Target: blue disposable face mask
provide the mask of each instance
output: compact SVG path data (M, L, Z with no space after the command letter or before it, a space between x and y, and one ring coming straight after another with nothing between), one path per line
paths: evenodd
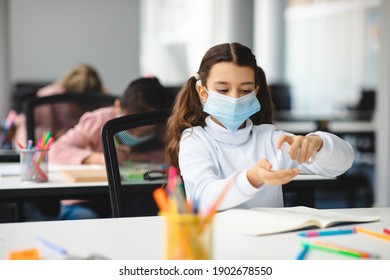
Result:
M244 96L238 98L234 98L217 93L218 92L209 91L205 88L208 93L208 98L204 105L203 111L207 113L216 118L224 127L233 132L237 131L240 126L251 116L256 113L260 111L261 106L256 96L256 90Z
M122 144L124 144L133 147L139 145L148 141L154 137L154 133L153 133L140 137L135 136L131 134L126 131L121 131L117 133L117 135Z

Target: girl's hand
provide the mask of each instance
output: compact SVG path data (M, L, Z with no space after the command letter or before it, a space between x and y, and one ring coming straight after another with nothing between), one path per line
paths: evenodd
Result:
M93 152L86 158L82 161L82 164L100 164L104 165L105 163L104 158L104 154L100 152Z
M314 152L318 152L322 148L323 144L322 138L316 135L302 136L301 135L295 136L290 136L283 134L278 140L277 145L276 143L276 148L280 149L284 141L290 145L290 155L292 160L297 160L298 163L301 164L309 162L311 157L312 157Z
M281 170L274 171L270 162L266 159L262 159L254 166L248 170L247 175L248 180L254 187L258 187L263 184L276 185L280 185L285 184L289 182L298 174L299 170L297 168Z

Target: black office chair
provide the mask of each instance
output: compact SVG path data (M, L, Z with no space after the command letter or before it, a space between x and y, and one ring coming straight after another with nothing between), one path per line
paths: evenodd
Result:
M12 91L12 109L16 110L17 113L21 113L23 104L25 101L36 96L37 92L42 88L53 82L54 81L38 81L40 82L34 81L36 82L30 81L19 81L14 84Z
M46 106L47 110L49 110L52 121L54 131L51 131L52 135L56 140L60 135L59 131L63 134L69 129L73 127L78 123L79 119L85 112L94 110L98 108L109 106L113 106L115 101L119 97L100 93L67 93L63 94L41 97L35 97L28 99L23 103L22 108L26 118L27 139L32 139L35 146L41 136L37 129L39 125L36 121L39 113L35 111L42 106ZM40 201L29 203L25 203L26 212L32 212L30 208L37 209L48 219L56 219L58 215L60 206L60 202L58 201ZM66 110L70 108L72 110Z
M36 130L38 125L36 121L37 116L36 109L48 105L50 106L45 108L47 108L53 112L52 120L57 131L61 130L63 132L75 126L78 122L81 115L88 111L94 110L98 108L109 106L113 106L114 102L118 97L116 96L99 93L67 93L63 94L41 97L36 97L26 100L23 104L23 111L26 117L27 138L33 140L34 144L37 139L42 135L38 135ZM51 131L53 136L56 138L55 131Z
M271 96L275 111L275 119L279 121L286 120L291 120L291 107L292 101L291 90L289 85L284 83L275 83L269 85L269 88Z
M102 129L102 139L109 189L112 211L114 217L144 216L152 216L157 215L158 209L152 195L154 190L163 186L165 182L166 169L165 154L165 132L166 124L169 114L168 110L153 111L129 115L113 119L107 122ZM134 137L137 134L142 136Z
M366 120L370 121L372 118L375 110L376 100L376 90L374 89L363 89L361 92L361 96L359 101L356 106L355 110L357 114L357 119L360 120Z

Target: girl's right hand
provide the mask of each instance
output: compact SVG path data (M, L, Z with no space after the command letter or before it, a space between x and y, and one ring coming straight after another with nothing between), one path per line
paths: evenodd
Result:
M247 173L247 177L249 182L256 188L257 188L264 184L273 185L281 185L285 184L289 182L299 173L299 169L297 168L281 170L275 170L277 171L272 170L272 166L270 162L265 159L261 159L263 160L258 161L256 165L250 168Z

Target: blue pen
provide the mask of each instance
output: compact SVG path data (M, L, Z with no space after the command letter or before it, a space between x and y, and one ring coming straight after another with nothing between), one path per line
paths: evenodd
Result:
M297 234L300 236L303 237L311 237L326 236L333 235L348 234L352 234L356 233L356 229L354 228L348 228L344 229L327 230L321 231L309 231Z
M304 260L305 257L309 249L309 246L305 244L304 244L302 249L296 258L296 260Z
M67 253L66 249L49 241L41 237L36 237L36 240L43 245L48 248L62 255L66 255Z

